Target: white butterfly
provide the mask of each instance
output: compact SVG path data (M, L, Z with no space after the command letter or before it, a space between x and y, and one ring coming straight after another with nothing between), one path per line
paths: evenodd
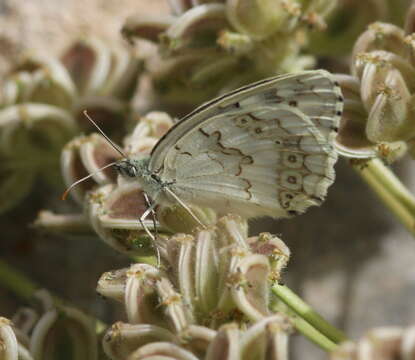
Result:
M221 213L235 213L247 218L260 216L285 217L303 212L311 205L318 205L324 200L329 186L333 183L335 175L333 167L338 157L333 147L333 142L338 130L343 104L340 88L329 73L323 70L317 70L269 78L241 88L219 97L202 105L181 120L162 137L148 157L127 158L117 162L115 166L123 176L140 183L143 189L153 200L155 204L174 204L179 202L190 211L186 204L213 208Z

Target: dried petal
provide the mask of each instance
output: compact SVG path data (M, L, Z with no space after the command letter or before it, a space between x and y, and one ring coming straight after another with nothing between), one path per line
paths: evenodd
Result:
M13 105L17 103L23 103L28 101L33 91L34 84L32 80L33 79L32 74L26 71L22 71L13 74L7 79L4 85L6 89L2 90L7 92L2 94L6 97L3 99L7 102L4 105L8 102L10 103L7 105Z
M75 138L65 145L61 153L61 170L66 186L69 186L76 181L88 175L89 175L82 161L79 150L83 143L89 141L89 137L81 136ZM82 182L68 194L81 205L84 201L84 197L87 191L92 189L95 184L94 180L90 178Z
M239 216L235 215L229 215L218 220L217 227L218 225L218 238L220 242L220 247L224 247L228 245L233 244L237 245L240 247L248 249L249 247L247 240L248 229L247 222Z
M82 163L85 167L87 173L94 175L92 177L97 184L107 184L116 180L116 171L112 168L108 168L104 170L98 171L99 170L106 165L115 161L119 158L119 155L102 135L98 134L92 134L86 138L84 138L79 147L79 152Z
M128 269L124 268L125 269L114 270L109 272L105 272L100 278L97 285L97 292L101 295L115 300L121 302L125 299L125 286L127 277L127 273Z
M368 139L374 142L380 142L385 141L390 142L402 140L407 140L411 138L415 135L415 130L410 118L408 116L408 102L411 96L404 80L398 70L392 70L387 72L384 82L384 87L377 87L377 93L376 99L371 108L369 114L366 128L366 132Z
M376 50L369 53L362 53L359 55L357 57L355 65L355 73L361 78L364 67L369 64L374 64L378 66L383 67L386 69L391 69L395 68L400 71L402 75L405 80L408 87L411 91L415 90L415 69L407 60L402 57L387 51L380 50Z
M76 234L91 235L93 232L90 225L87 220L84 214L57 214L47 210L41 210L38 214L33 224L36 228L50 232L57 233Z
M216 336L212 342L209 346L205 359L208 360L215 360L219 359L228 360L237 360L241 358L241 352L239 340L239 331L237 325L230 323L222 326L219 330Z
M198 357L203 357L206 353L209 345L213 340L216 335L216 331L206 327L195 325L191 325L180 334L182 342L184 342L188 348L192 349L193 352L201 355Z
M112 359L125 359L133 353L137 349L146 344L159 341L175 342L178 340L167 330L157 326L145 324L135 325L119 322L117 322L108 329L102 341L104 352Z
M81 360L81 359L90 360L97 359L97 341L94 327L90 319L76 309L66 307L62 307L58 309L53 309L46 312L40 319L33 330L33 333L31 337L30 350L33 355L35 360L42 360L55 359L68 351L67 346L70 346L70 351L74 354L74 358ZM60 348L64 342L64 348Z
M111 66L111 54L109 49L100 39L90 37L81 39L71 45L62 55L61 60L67 70L70 74L72 79L76 85L76 87L81 95L98 93L105 85L107 79L110 74Z
M26 58L14 71L25 72L30 75L30 86L25 89L24 102L35 102L57 106L69 110L71 107L76 96L76 89L69 74L65 68L59 61L49 57L35 56Z
M122 35L130 42L136 39L143 39L151 41L157 43L159 40L160 35L166 31L175 22L175 17L169 15L165 15L153 16L146 14L136 14L136 15L129 17L126 21L121 30Z
M146 208L139 183L131 182L117 187L111 184L101 187L96 191L90 194L88 199L86 209L90 222L93 228L106 243L118 251L123 253L134 254L141 256L149 255L154 253L153 245L140 224L138 220ZM150 219L143 222L149 229L153 229L153 221Z
M251 248L255 253L261 254L267 256L271 267L272 277L273 281L278 281L281 276L281 272L285 267L289 260L290 254L290 250L282 240L275 236L268 233L260 233L259 236L252 238L248 238L248 242Z
M394 70L389 64L383 61L377 57L372 57L369 55L365 54L360 57L360 60L364 63L363 70L361 76L361 91L360 91L363 104L367 112L370 112L378 94L378 90L384 85L387 73Z
M15 335L12 328L10 320L6 319L7 318L0 317L0 358L6 360L18 360L18 343Z
M73 119L69 113L57 107L49 105L30 103L25 104L10 106L0 111L0 145L2 153L15 157L26 157L29 150L34 158L40 156L47 159L52 157L56 157L65 142L77 132L77 127Z
M404 31L397 26L387 23L375 22L368 27L368 30L361 34L354 46L351 63L354 64L358 55L362 53L366 53L375 50L385 50L400 56L405 57L407 52L407 48L405 44ZM352 75L356 75L353 71L352 67Z
M20 336L18 336L20 342L26 346L30 343L28 342L29 338L28 335L38 320L39 316L33 309L24 307L26 308L20 308L13 316L12 321L15 329L17 329Z
M165 134L173 125L173 120L167 113L163 112L154 111L148 113L144 116L139 117L137 124L131 133L131 134L124 138L124 147L127 154L144 154L149 155L152 149L157 143L159 138Z
M181 294L177 293L169 280L165 278L161 278L161 280L157 284L157 291L161 299L161 303L164 307L166 315L169 321L170 326L171 326L175 333L179 333L186 329L190 324L194 322L193 315L189 310L187 306L183 301Z
M179 234L169 239L169 248L174 247L174 259L171 259L172 267L176 274L178 282L178 288L184 303L186 303L189 311L194 312L193 303L195 295L194 282L194 256L195 258L194 249L194 237L189 235Z
M367 113L362 103L360 96L360 83L358 79L352 76L337 74L335 76L341 87L344 98L344 108L340 124L338 135L335 141L336 149L342 156L354 158L368 158L376 156L375 144L368 140L366 133Z
M284 317L280 315L275 315L273 316L267 317L251 326L248 330L244 332L241 338L241 353L247 357L254 359L270 359L281 360L288 359L288 342L290 326L289 325Z
M213 3L211 4L206 4L194 7L186 12L175 20L175 21L161 37L161 46L160 51L165 55L179 53L183 54L183 50L188 49L194 49L216 47L216 34L227 27L227 23L224 4Z
M110 49L112 50L111 57L111 67L109 75L101 92L105 96L112 96L127 101L134 95L140 75L143 70L143 61L137 57L133 56L132 52L123 47L117 47L115 46Z
M258 321L269 313L269 279L270 269L268 260L266 256L256 254L247 256L241 259L238 264L236 270L229 274L229 279L232 297L240 311L244 313L251 321Z
M158 295L156 291L156 284L160 278L160 273L158 269L150 265L144 264L136 264L131 266L126 275L125 302L126 310L129 323L136 324L151 324L161 326L165 323L161 310L154 305L158 303Z
M198 360L196 356L195 356L190 352L172 343L166 342L155 342L146 345L140 348L131 355L127 360L151 359L188 360Z
M196 310L205 314L209 314L213 311L217 304L219 299L218 285L219 279L219 260L218 251L216 247L216 235L214 231L210 230L204 230L197 233L196 238L196 254L194 262L195 270L194 270L195 304Z

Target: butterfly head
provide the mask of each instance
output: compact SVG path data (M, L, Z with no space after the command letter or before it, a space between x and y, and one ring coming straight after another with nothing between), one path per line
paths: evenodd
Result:
M127 178L135 178L138 174L138 170L134 163L134 162L129 159L125 159L118 161L114 166L119 173L123 176Z
M142 177L148 175L149 171L148 169L149 157L145 156L146 157L129 158L125 158L116 162L114 166L119 173L125 178L130 179L128 178L133 178Z

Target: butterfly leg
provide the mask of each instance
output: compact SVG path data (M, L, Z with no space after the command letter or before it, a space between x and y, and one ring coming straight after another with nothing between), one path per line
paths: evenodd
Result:
M157 237L157 225L155 219L155 214L154 210L156 206L156 202L151 203L146 193L143 193L146 204L148 207L144 213L143 213L139 219L140 224L152 241L153 247L154 248L156 252L157 261L157 265L159 268L161 264L161 260L160 251L157 245L156 241L156 237L153 235L145 224L144 221L150 213L153 214L153 226Z
M147 208L151 208L152 219L153 221L153 226L155 234L155 237L157 240L158 236L158 231L157 227L156 214L154 210L154 205L152 208L152 203L150 199L146 193L144 191L143 194L146 204Z

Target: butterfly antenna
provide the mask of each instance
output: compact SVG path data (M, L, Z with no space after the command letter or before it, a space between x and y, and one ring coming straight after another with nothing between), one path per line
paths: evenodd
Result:
M68 187L62 195L62 200L66 200L67 196L72 189L73 188L77 185L86 180L90 178L99 172L107 168L116 164L116 162L111 162L113 163L108 164L94 172L76 181Z
M101 134L108 142L122 157L127 158L128 158L126 154L122 151L120 147L113 142L103 131L95 122L89 115L87 112L87 110L84 110L83 113L86 118L92 123Z
M196 222L204 228L206 228L206 227L193 212L175 193L167 187L163 188L183 207L192 217Z

